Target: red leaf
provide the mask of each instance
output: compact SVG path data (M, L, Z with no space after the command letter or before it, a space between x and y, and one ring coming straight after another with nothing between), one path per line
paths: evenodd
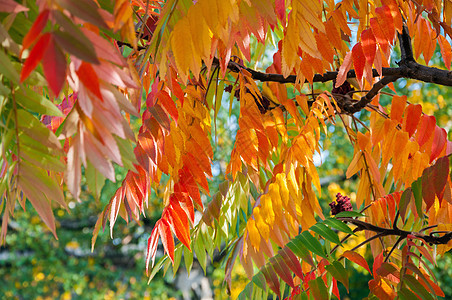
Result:
M337 284L337 281L334 277L333 280L333 294L340 300L340 295Z
M190 196L194 201L194 202L198 204L201 210L203 209L203 205L201 199L200 192L198 187L193 176L186 165L181 170L179 170L179 182L189 194Z
M56 96L58 96L66 80L66 58L64 54L55 42L53 38L51 38L46 52L44 54L42 62L45 76L50 88Z
M366 59L364 55L362 47L360 42L359 41L352 49L352 57L355 70L357 78L360 82L361 78L362 80L363 72L366 62Z
M444 190L445 187L448 179L449 171L449 158L447 157L442 157L437 160L435 164L432 168L432 179L435 190L435 193L441 203L442 198Z
M183 157L183 162L185 166L187 166L190 171L198 184L207 192L209 191L208 184L206 176L204 172L201 168L196 158L190 153L186 153Z
M298 259L295 255L289 248L285 247L279 251L280 254L285 260L290 269L301 279L303 280L304 277L301 265Z
M355 252L351 251L347 250L349 251L345 251L342 255L351 261L361 266L367 270L368 272L372 274L372 272L371 272L367 262L361 255Z
M22 47L21 54L26 49L28 49L33 42L39 37L42 31L47 23L49 15L49 10L47 9L41 12L36 19L31 28L26 35L23 40L22 44L23 48Z
M280 295L280 284L278 279L272 266L268 264L265 264L262 268L261 270L270 288L276 295Z
M167 114L171 116L173 120L177 123L178 117L178 111L176 106L173 100L170 96L166 91L161 90L157 93L157 97L160 105L165 111Z
M170 204L167 210L169 213L173 225L173 229L176 236L189 250L191 250L190 245L190 227L188 219L185 211L181 207L177 200L176 201L174 197L170 197Z
M193 224L194 221L194 208L192 200L189 198L187 193L185 192L181 192L180 185L176 184L174 187L174 200L178 201L179 204L186 214L190 219Z
M445 145L447 140L447 135L446 130L437 126L436 125L435 130L434 137L432 146L432 150L430 156L430 163L438 157L441 153L444 148Z
M155 257L157 252L158 244L158 236L159 230L158 230L161 220L159 220L155 225L148 240L147 254L146 257L146 274L148 274L149 263L151 258L152 258L152 266L154 265Z
M403 120L403 126L402 128L408 132L410 138L414 133L419 123L422 113L422 106L418 104L418 105L411 104L406 108L405 113Z
M341 86L345 81L347 78L347 74L351 66L352 60L352 53L350 52L348 52L344 58L343 62L339 69L338 74L336 78L336 82L335 87L337 88Z
M285 15L286 13L285 0L275 0L275 11L278 18L282 23L284 27L286 20Z
M362 49L365 57L368 64L372 65L374 61L376 52L376 39L371 29L367 29L363 31L362 30L361 37Z
M33 48L24 64L21 72L20 81L22 83L36 67L38 64L42 59L45 52L48 47L48 46L51 36L49 33L45 33L47 34L42 35Z
M82 62L80 66L76 72L81 82L85 85L87 89L93 93L98 98L103 101L102 95L100 91L100 88L99 81L98 77L90 63L84 62Z
M417 129L416 139L420 147L422 147L430 138L434 130L436 124L436 120L434 116L423 115L418 130Z
M124 198L123 195L123 189L122 187L118 189L113 197L110 202L110 219L109 217L110 223L110 233L112 239L113 237L113 228L117 218L121 204Z
M434 204L435 198L435 188L433 184L433 170L432 168L428 168L424 170L422 177L422 193L423 199L427 206L426 207L426 211L428 211L430 207Z
M170 226L167 220L162 216L161 222L158 227L159 234L166 253L168 254L173 264L174 264L174 251L175 249L173 236L170 229Z
M286 264L281 256L275 256L271 258L270 259L270 263L273 267L276 272L280 277L281 279L287 283L290 287L295 288L295 285L292 276L292 274L287 264Z

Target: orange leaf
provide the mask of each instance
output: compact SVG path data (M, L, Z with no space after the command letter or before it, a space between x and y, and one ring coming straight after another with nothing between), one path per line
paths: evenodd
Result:
M100 86L98 77L90 63L85 62L83 61L80 66L76 72L80 80L86 87L92 93L101 100L103 101L103 99L102 95L100 91Z
M369 22L370 22L370 26L372 29L374 35L383 52L383 53L387 53L387 52L389 45L388 41L383 31L382 30L378 21L376 18L371 18Z
M20 82L22 83L36 67L38 64L42 59L44 54L48 47L50 40L51 36L49 33L45 33L47 34L42 35L33 48L23 66L20 77Z
M341 36L336 26L334 21L331 19L325 23L326 36L327 34L328 39L330 42L336 49L341 50L342 44Z
M317 43L319 52L321 53L323 58L327 61L332 64L334 61L334 56L335 54L334 49L327 36L325 33L319 32L319 33L315 35L316 43Z
M351 261L361 266L367 270L368 272L372 274L367 262L360 254L352 251L346 250L342 255Z
M385 300L391 300L395 298L395 293L387 283L380 278L380 279L377 280L373 279L369 281L369 288L372 293L380 299Z
M394 39L395 34L395 30L393 18L391 12L391 11L388 6L384 5L381 7L376 7L375 12L377 16L377 20L379 25L385 36L386 40L392 44Z
M396 0L381 0L382 4L388 6L390 11L393 18L394 23L394 27L401 33L402 33L403 26L403 22L402 17L399 10L398 4Z
M444 36L440 35L438 37L439 46L440 44L441 55L443 59L445 65L448 70L450 70L451 66L452 58L452 51L450 43L447 40Z
M402 120L403 113L405 109L407 97L405 96L394 96L392 101L390 117L392 117L390 118L397 121L400 123Z

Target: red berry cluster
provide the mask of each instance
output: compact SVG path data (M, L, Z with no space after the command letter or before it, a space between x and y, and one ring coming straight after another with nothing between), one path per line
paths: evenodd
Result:
M330 205L332 215L335 215L343 211L352 211L353 209L352 205L350 201L350 197L344 196L340 193L336 193L336 200L328 204Z

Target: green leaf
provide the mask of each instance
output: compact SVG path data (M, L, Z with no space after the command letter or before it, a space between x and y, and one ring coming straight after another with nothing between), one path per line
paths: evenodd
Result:
M50 170L58 172L63 172L66 168L65 164L61 161L59 157L49 153L45 153L40 151L38 151L25 145L21 145L20 151L20 155L26 160L34 165L46 170Z
M423 299L426 300L434 299L431 295L424 287L414 276L407 274L405 274L402 279L410 288L414 292Z
M12 81L15 85L19 85L19 79L20 79L19 75L11 62L4 52L5 51L0 51L0 73Z
M49 148L60 149L62 148L60 143L55 134L51 131L34 116L28 112L22 109L18 109L17 111L18 127L19 129L38 142Z
M21 147L25 146L29 148L42 153L46 155L57 156L63 155L64 153L63 149L56 149L48 147L37 141L29 136L23 132L22 131L19 135L19 140Z
M170 256L164 255L159 260L153 267L148 280L148 285L150 282L162 267L162 266L169 257Z
M257 274L253 276L252 281L253 283L261 289L264 290L266 290L266 281L265 276L261 273L263 272L258 272Z
M177 273L178 267L179 269L180 263L182 258L183 248L187 248L181 244L178 245L180 246L176 248L174 255L173 273L174 278L175 277Z
M11 38L4 26L0 23L0 41L4 41L2 42L2 46L14 53L17 57L18 57L20 53L20 49L18 44Z
M308 250L304 247L302 242L296 238L287 244L288 248L297 256L301 258L306 262L310 264L312 267L316 267L316 266Z
M46 196L49 201L54 200L58 202L62 206L67 209L67 204L66 204L62 189L59 184L58 179L53 175L47 171L28 163L24 159L20 164L20 176L23 181L28 180L33 183L33 185L38 191Z
M331 218L331 217L324 220L324 223L331 227L348 234L356 235L349 226L348 226L343 222L335 218Z
M421 177L414 181L411 186L413 194L415 201L416 208L418 215L422 217L424 215L422 209L422 179Z
M318 240L311 235L308 231L304 231L294 239L300 240L305 247L310 251L313 253L318 255L324 258L328 258L323 247Z
M332 230L322 223L318 223L314 225L310 228L310 229L318 234L322 237L329 241L342 246L342 244L337 234Z
M67 52L87 62L95 64L99 64L99 60L97 58L94 47L90 41L83 33L69 18L56 9L53 13L54 18L64 31L60 30L53 32L53 36L58 45L62 48Z
M198 261L203 269L204 270L204 274L206 274L206 270L207 258L206 252L203 241L202 237L199 234L194 242L194 247L193 247L198 260Z
M107 24L104 21L101 15L99 14L98 9L94 1L86 0L71 1L69 0L57 0L57 3L67 10L76 17L93 24L98 27L108 28Z
M336 261L333 261L333 263L329 265L326 265L325 268L334 278L342 283L346 288L348 293L349 291L349 280L347 271L340 262Z
M330 299L330 297L328 293L327 288L322 278L320 277L319 277L317 278L309 281L308 284L313 295L315 300L323 300Z
M63 113L58 109L56 105L51 102L50 100L35 92L27 87L20 89L16 94L16 99L19 104L25 108L37 113L45 115L49 115L53 116L64 117Z
M133 172L137 173L134 164L138 164L136 157L133 151L134 146L133 148L132 142L128 139L124 139L120 138L115 135L113 136L119 149L124 168Z
M253 283L251 282L249 282L242 291L239 295L237 299L239 300L252 299L253 287Z
M343 217L364 217L365 215L361 213L354 211L344 211L335 215L336 218Z
M397 295L398 294L400 300L408 300L417 299L417 296L409 289L405 287L403 287L398 291Z
M185 266L188 274L189 276L193 263L193 251L191 251L186 247L184 247L184 260Z
M100 195L101 192L105 182L105 177L94 167L90 161L87 161L87 165L85 169L86 182L90 191L96 199L99 199Z

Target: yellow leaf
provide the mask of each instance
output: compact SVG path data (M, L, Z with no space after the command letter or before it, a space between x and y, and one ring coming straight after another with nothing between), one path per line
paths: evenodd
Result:
M189 28L189 24L187 18L182 18L175 26L170 38L171 42L171 48L176 61L177 69L178 67L179 74L184 82L187 81L190 63L190 61L194 54L192 52L192 43L190 38L187 38L187 28Z
M258 230L256 226L255 220L250 218L247 223L247 229L249 236L251 244L258 252L259 250L259 248L261 237Z

